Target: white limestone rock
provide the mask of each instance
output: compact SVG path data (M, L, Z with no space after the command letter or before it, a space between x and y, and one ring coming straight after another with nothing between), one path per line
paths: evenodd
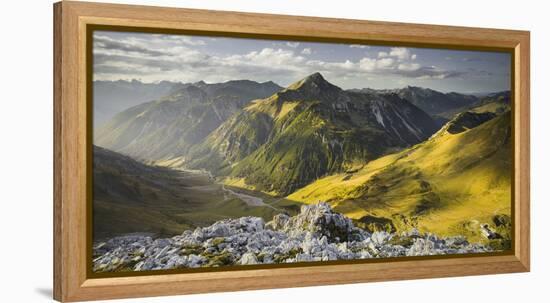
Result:
M255 254L250 252L248 252L244 254L240 257L239 264L244 265L258 264L258 260Z
M180 235L170 238L152 239L150 235L134 234L114 238L94 245L93 270L99 272L126 270L143 271L160 269L187 268L214 266L306 262L429 255L484 252L491 251L489 247L479 244L471 244L463 237L440 238L431 234L422 234L415 229L399 234L393 234L383 231L371 234L354 226L353 221L341 214L333 212L328 203L302 206L300 213L292 217L285 214L276 215L272 220L265 224L262 218L249 217L221 220L209 226L185 231ZM398 241L391 241L396 236Z

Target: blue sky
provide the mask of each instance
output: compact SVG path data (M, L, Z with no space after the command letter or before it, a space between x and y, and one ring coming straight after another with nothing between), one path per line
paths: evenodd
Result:
M136 79L145 82L171 81L188 82L204 81L209 83L240 79L247 79L260 82L273 81L282 86L286 86L314 72L321 72L327 80L345 89L356 88L400 88L408 85L426 87L445 92L492 92L510 89L510 75L511 57L509 53L463 51L439 49L324 43L195 36L96 31L94 35L94 80L129 80Z

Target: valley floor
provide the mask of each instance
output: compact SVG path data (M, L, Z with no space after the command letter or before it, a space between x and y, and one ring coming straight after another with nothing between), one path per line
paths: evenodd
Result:
M152 193L146 194L139 193L149 198L144 201L134 201L114 200L120 196L111 194L112 197L94 197L94 241L99 241L121 235L142 232L151 233L157 236L171 236L179 234L184 230L192 229L209 225L220 220L245 216L257 216L267 220L280 212L295 213L301 203L279 203L279 199L275 199L268 195L219 183L206 171L194 170L176 170L166 169L169 173L161 178L157 176L143 176L142 179L151 178L159 188L152 188ZM140 190L144 191L145 185L139 185ZM140 184L146 184L144 180L140 180Z

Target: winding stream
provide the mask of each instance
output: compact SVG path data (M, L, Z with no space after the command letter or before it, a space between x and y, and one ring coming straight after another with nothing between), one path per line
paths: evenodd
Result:
M236 197L247 204L248 206L259 207L268 207L274 210L279 211L279 210L271 205L264 202L263 198L239 192L226 188L225 184L216 182L214 176L209 171L203 170L198 170L178 169L178 170L187 174L203 176L207 177L210 182L211 182L212 186L219 186L223 190L224 194L232 195L232 196ZM211 185L203 185L199 187L206 189ZM191 176L187 176L188 178Z
M236 192L230 189L227 189L222 183L222 189L230 194L235 196L250 206L263 206L271 208L278 211L279 210L271 205L270 205L263 202L263 199L258 197L241 193Z

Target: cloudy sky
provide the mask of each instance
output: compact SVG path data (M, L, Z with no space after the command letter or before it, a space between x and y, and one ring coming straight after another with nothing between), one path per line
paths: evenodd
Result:
M510 89L510 55L505 53L461 51L451 50L340 44L212 37L95 31L94 36L94 80L130 80L135 79L145 82L155 82L164 80L184 82L196 82L202 80L209 83L240 79L247 79L260 82L273 81L282 86L286 86L314 72L321 72L327 80L345 89L356 88L399 88L409 85L427 87L441 91L472 92L490 92Z

